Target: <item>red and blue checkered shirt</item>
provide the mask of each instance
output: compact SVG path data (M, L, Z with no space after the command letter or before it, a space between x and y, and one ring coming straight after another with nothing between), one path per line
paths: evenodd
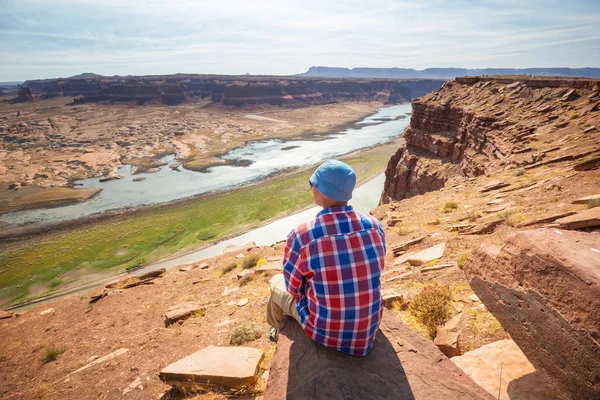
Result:
M327 208L318 213L315 220L301 225L291 232L287 238L283 270L287 290L296 298L296 305L303 329L312 340L332 349L358 356L364 356L370 351L381 320L383 310L380 289L380 276L383 269L386 248L383 228L377 219L354 211L351 205Z

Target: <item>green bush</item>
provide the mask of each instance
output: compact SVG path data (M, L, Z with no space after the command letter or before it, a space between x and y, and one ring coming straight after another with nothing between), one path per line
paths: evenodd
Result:
M409 313L416 318L421 324L425 326L428 335L431 339L435 339L437 327L449 318L451 310L450 304L452 299L451 292L448 286L442 286L437 284L426 287L413 299L408 308Z
M206 241L213 239L215 236L216 238L216 234L212 232L200 232L197 237L198 237L199 240Z

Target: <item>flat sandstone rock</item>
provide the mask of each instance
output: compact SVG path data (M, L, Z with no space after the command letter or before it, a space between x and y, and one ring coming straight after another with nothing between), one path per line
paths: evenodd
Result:
M551 229L518 231L507 238L503 247L485 244L476 249L463 267L471 287L487 308L498 320L537 370L545 372L550 376L552 384L560 388L565 397L575 399L600 398L600 283L600 234Z
M259 365L265 355L262 350L246 347L226 347L208 346L162 369L159 375L161 380L170 385L180 389L193 390L199 386L207 384L221 386L227 388L240 388L256 382Z
M186 319L194 313L198 311L202 308L198 303L192 302L185 302L170 307L168 311L165 314L165 326L168 326L180 320Z
M410 264L414 266L418 266L440 258L443 256L445 250L446 242L441 243L423 250L404 256L406 261Z
M544 400L556 398L555 394L549 389L541 374L537 372L513 340L501 340L486 345L457 357L450 359L479 385L490 393L501 400L519 399L536 400Z
M487 392L477 385L440 352L433 343L406 326L389 311L384 310L384 317L371 352L366 357L356 357L326 348L312 341L305 333L297 322L287 316L284 320L284 325L279 334L276 351L272 361L264 400L297 399L366 399L414 399L441 400L462 399L494 399Z
M563 229L581 229L595 227L600 226L600 207L593 207L595 208L588 209L574 215L556 220L555 222Z

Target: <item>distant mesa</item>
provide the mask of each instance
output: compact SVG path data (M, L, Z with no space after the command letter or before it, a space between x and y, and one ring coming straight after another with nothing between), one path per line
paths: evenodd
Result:
M397 104L409 101L440 88L444 81L440 79L409 80L397 79L334 79L290 77L222 76L182 74L155 76L125 77L105 77L90 73L84 73L73 77L67 78L25 81L21 87L23 92L13 101L24 101L36 99L45 99L58 96L73 97L74 103L99 102L134 102L138 104L154 103L172 105L176 105L186 101L207 100L212 104L240 107L245 105L264 104L279 106L298 107L329 104L350 101L376 101L386 104Z
M375 78L398 79L442 79L446 80L453 79L457 77L468 76L497 75L521 75L544 76L575 77L600 78L600 68L581 68L577 69L567 68L527 68L523 69L511 68L493 68L477 69L455 68L429 68L421 70L417 70L409 68L349 68L318 66L313 66L306 72L297 75L300 76L318 77L335 78Z

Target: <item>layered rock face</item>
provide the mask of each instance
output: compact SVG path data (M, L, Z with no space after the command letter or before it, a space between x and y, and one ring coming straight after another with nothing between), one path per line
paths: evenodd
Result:
M550 229L539 229L519 232L509 237L503 246L483 245L476 250L463 267L472 288L511 336L536 369L545 371L551 376L552 382L567 398L580 399L600 399L600 234L588 233Z
M565 127L570 129L575 124L582 125L581 117L597 117L600 106L599 79L557 78L491 77L464 77L445 83L439 90L414 100L410 126L404 132L405 143L390 160L386 170L386 180L381 199L382 204L440 189L451 176L457 175L475 177L503 168L527 167L540 162L553 162L545 152L536 152L534 146L528 145L541 140L548 141L564 139L561 143L570 144L559 133ZM575 138L581 148L598 147L592 134ZM567 156L575 158L581 155L572 147Z
M158 76L123 78L95 78L91 79L73 78L25 82L24 86L41 99L61 95L73 97L80 96L76 102L121 101L131 101L140 103L159 102L171 105L179 104L187 98L209 98L213 102L231 106L242 106L246 104L267 104L283 106L297 106L327 104L342 101L379 101L392 104L408 101L439 88L444 81L432 79L418 80L333 79L295 78L272 78L217 77L194 75L177 75L173 76Z

